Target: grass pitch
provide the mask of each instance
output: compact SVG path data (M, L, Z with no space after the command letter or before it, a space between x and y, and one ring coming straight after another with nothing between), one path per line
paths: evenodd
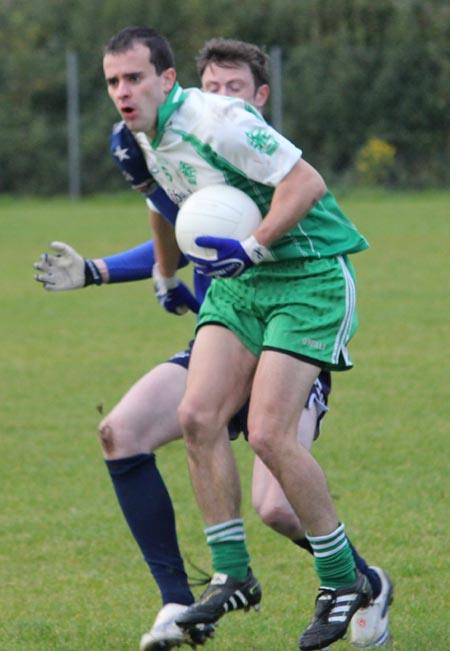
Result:
M11 651L134 651L160 606L155 586L120 514L95 436L100 404L107 412L137 377L187 344L194 326L194 317L175 318L158 308L149 281L48 295L34 282L32 264L54 238L68 242L86 257L109 255L149 238L143 200L130 194L113 198L100 197L78 202L0 199L1 247L1 439L0 478L2 489L0 520L0 650ZM350 373L335 376L330 408L314 452L324 467L339 513L354 543L371 564L380 564L392 575L397 590L391 611L392 649L399 651L442 651L450 647L448 565L448 396L449 306L448 255L450 240L449 193L397 194L363 192L339 197L343 208L371 242L370 250L353 258L358 278L360 328L350 348L355 367ZM309 556L261 525L251 508L249 487L252 453L242 440L235 444L243 482L243 508L253 567L264 587L263 607L259 614L234 613L223 619L215 639L207 644L210 651L284 651L297 648L297 638L311 616L317 585ZM181 545L187 559L209 571L210 557L202 535L202 523L191 492L182 442L177 442L158 452L159 465L175 501ZM348 641L336 643L336 651L350 649Z

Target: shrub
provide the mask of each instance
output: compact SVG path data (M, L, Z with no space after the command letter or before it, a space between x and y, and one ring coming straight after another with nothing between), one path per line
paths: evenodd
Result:
M383 184L390 180L395 163L396 148L392 145L378 138L370 138L364 146L358 151L356 159L356 169L361 180L370 184Z

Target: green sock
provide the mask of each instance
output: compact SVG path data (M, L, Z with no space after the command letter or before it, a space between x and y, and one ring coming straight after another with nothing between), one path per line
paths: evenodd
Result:
M215 571L240 579L246 578L248 570L250 559L245 542L245 535L242 519L235 519L205 528L204 531L207 537L207 543L211 546L213 567Z
M324 536L314 537L307 534L307 538L311 544L314 554L316 571L319 577L322 586L333 588L338 588L348 586L354 583L356 579L356 568L351 548L345 533L343 524L340 524L336 530L329 534Z

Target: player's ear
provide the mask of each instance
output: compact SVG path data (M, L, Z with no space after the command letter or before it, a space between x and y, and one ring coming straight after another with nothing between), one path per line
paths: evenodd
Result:
M261 111L264 106L265 105L270 94L270 88L268 84L263 84L258 87L257 91L256 91L254 104L257 109Z
M176 80L176 70L173 68L168 68L162 72L161 75L163 83L163 88L165 92L169 93L171 90Z

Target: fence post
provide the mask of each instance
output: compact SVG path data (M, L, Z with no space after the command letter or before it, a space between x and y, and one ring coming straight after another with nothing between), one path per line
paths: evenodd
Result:
M271 69L271 92L270 96L271 100L271 122L276 130L282 133L283 125L283 107L282 84L282 50L280 46L274 46L270 49Z
M69 195L72 200L76 200L80 198L81 194L80 153L79 116L79 92L78 69L78 58L77 53L73 50L66 50L67 102L68 147L68 166L69 188Z

